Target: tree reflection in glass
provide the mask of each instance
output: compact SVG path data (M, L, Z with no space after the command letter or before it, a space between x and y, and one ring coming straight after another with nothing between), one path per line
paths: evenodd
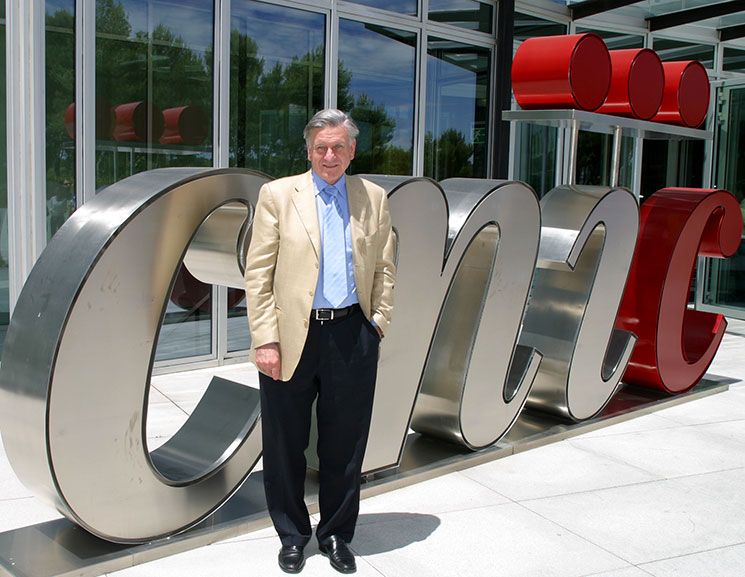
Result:
M96 69L97 127L96 183L99 188L141 171L168 166L212 166L213 50L213 2L206 0L188 0L181 2L169 0L96 0Z
M276 7L256 2L233 3L231 20L230 165L260 170L274 177L284 176L305 171L308 165L302 133L304 126L317 109L323 108L324 94L324 37L325 19L323 15L284 7Z
M338 107L350 113L360 129L357 146L356 156L350 167L351 173L412 174L413 164L414 89L416 44L416 34L380 26L341 19L339 36Z
M231 31L229 165L255 169L276 177L304 172L308 167L305 145L302 134L305 124L324 104L325 17L321 14L249 1L231 3ZM250 343L243 291L229 289L228 294L227 344L229 352L249 349Z
M487 172L490 51L486 48L475 47L448 40L430 37L428 41L427 68L427 96L424 171L425 175L439 180L452 177L486 177Z
M214 3L210 0L96 0L96 185L99 189L138 172L169 166L212 166L213 69ZM155 360L161 360L210 355L212 351L212 286L199 282L182 266L177 275L159 335Z

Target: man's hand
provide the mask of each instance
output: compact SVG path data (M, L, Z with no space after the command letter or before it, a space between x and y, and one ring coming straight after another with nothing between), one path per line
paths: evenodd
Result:
M281 372L281 365L279 343L270 343L256 348L256 365L260 371L270 376L275 380L280 380Z

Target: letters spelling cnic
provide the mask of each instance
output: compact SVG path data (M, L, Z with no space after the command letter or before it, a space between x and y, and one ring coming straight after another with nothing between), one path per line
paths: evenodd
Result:
M687 309L687 292L697 254L722 258L736 252L743 219L733 195L721 191L667 189L657 193L640 208L629 190L561 185L541 200L522 182L451 178L440 183L424 178L369 176L388 191L397 241L398 272L394 321L383 343L370 438L363 469L369 473L399 464L408 428L477 450L493 444L508 431L524 406L580 421L599 413L624 380L677 392L694 385L713 358L727 322L720 316ZM69 518L101 538L123 543L149 541L186 529L208 516L235 492L260 458L260 417L256 390L215 378L185 425L162 448L147 450L146 429L150 373L164 311L181 261L202 281L241 288L251 211L266 176L239 169L160 169L139 174L112 185L78 210L52 239L32 271L16 305L5 342L0 377L0 424L8 458L21 481Z

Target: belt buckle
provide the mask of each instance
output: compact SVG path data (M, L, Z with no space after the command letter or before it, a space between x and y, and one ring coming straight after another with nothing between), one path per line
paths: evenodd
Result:
M330 309L316 309L315 314L315 319L318 321L330 321L334 319L334 310Z

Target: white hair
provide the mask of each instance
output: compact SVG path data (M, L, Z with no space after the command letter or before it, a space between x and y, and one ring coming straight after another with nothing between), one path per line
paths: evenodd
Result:
M359 133L359 129L349 115L337 109L325 109L316 113L310 120L304 128L303 135L307 146L310 147L311 143L311 132L316 129L343 126L347 129L350 141L355 140Z

